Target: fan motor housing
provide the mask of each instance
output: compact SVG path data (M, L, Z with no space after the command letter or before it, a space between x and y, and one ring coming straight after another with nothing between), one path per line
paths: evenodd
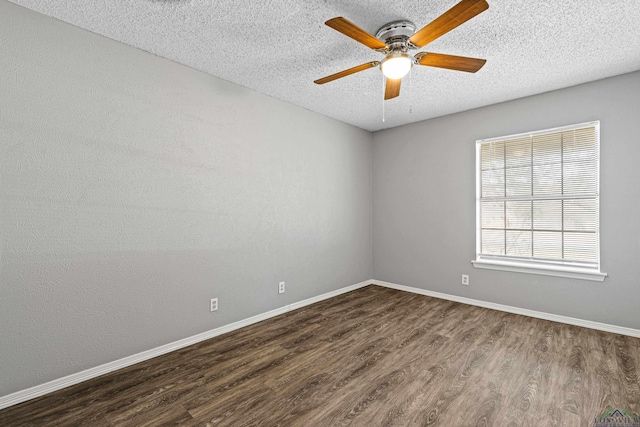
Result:
M379 39L390 45L397 43L406 43L411 36L415 33L416 28L413 22L406 20L401 20L395 21L386 24L377 31L376 36Z

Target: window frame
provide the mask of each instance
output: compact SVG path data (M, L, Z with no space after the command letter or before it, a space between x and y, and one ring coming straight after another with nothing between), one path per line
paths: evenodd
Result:
M594 121L535 131L477 140L476 141L476 156L475 160L476 168L475 174L476 180L476 254L475 259L471 261L475 268L525 273L597 281L603 281L607 274L601 271L600 256L600 223L599 219L600 187L600 121ZM560 260L548 260L511 258L506 256L481 255L481 235L482 231L481 214L481 148L483 144L499 141L559 132L578 129L591 126L595 127L597 140L596 165L596 177L597 181L596 192L596 203L598 207L598 220L597 237L598 253L596 267L586 267L577 263Z

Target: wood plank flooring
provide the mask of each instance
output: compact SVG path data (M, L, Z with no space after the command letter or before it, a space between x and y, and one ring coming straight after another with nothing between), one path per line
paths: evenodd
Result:
M374 286L369 286L130 367L0 411L0 426L156 426L160 425L215 426L594 426L594 417L615 407L640 414L640 339L520 316Z

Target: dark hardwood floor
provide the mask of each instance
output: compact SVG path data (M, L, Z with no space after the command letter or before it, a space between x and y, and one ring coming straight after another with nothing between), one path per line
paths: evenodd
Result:
M374 286L369 286L233 332L0 411L0 426L80 426L155 426L159 425L298 426L594 426L594 418L608 409L619 408L636 415L640 413L640 339L555 323Z

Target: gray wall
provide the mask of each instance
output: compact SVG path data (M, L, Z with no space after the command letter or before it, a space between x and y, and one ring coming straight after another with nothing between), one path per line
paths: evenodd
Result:
M640 107L640 72L621 76L375 133L374 140L374 277L379 280L460 296L616 325L640 329L640 183L640 143L638 130ZM610 275L603 283L526 274L474 269L470 262L475 256L475 140L584 122L601 120L601 266ZM470 274L470 287L460 285L462 273Z
M372 134L262 95L40 15L0 0L0 396L4 395L368 279L372 278L371 201ZM210 297L219 297L220 311L210 314L207 305ZM286 280L287 293L277 295L277 283Z

